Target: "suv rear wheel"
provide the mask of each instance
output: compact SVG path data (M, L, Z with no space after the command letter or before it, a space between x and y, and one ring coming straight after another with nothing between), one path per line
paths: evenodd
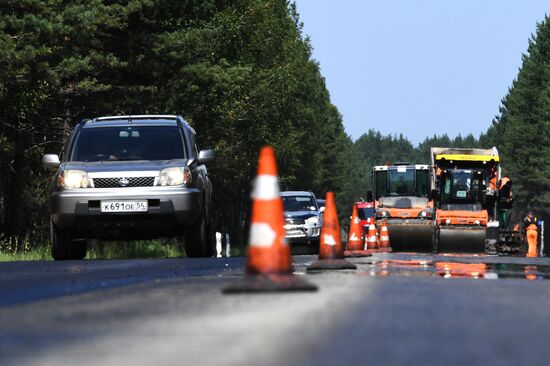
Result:
M87 246L87 240L72 240L71 236L69 231L61 229L51 222L50 227L51 253L54 260L82 260L86 256Z
M217 254L216 249L216 236L214 222L214 217L212 209L209 210L210 214L207 217L207 223L208 221L207 230L207 241L205 257L212 257L216 255Z

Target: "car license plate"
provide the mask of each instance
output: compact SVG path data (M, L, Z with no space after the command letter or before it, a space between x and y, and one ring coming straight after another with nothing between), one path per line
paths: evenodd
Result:
M148 204L147 200L143 200L135 201L123 200L125 201L101 201L101 212L147 212L148 208Z

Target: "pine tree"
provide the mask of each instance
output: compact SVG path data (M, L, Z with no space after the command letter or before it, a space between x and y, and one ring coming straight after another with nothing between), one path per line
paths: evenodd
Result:
M550 154L550 19L547 15L542 22L538 24L536 33L529 41L527 53L523 57L522 65L517 76L502 103L499 114L495 119L492 126L482 138L482 141L497 146L502 156L502 165L506 174L512 179L516 196L515 203L517 210L533 210L543 216L548 216L550 204L550 165L548 161Z

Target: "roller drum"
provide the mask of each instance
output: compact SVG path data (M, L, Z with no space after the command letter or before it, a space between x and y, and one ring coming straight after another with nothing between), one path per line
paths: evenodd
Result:
M438 230L437 239L437 252L459 252L478 253L485 252L486 230L484 227L477 227L473 228L469 227L442 227Z
M389 233L390 243L392 251L411 251L432 252L433 225L429 224L391 223L389 221L387 225Z

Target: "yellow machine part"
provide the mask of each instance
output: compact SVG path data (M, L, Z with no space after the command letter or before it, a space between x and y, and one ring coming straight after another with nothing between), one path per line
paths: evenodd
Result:
M488 161L486 162L492 161L499 162L499 156L495 155L479 155L459 154L439 154L435 156L435 160L438 161L444 159L448 161L484 161Z

